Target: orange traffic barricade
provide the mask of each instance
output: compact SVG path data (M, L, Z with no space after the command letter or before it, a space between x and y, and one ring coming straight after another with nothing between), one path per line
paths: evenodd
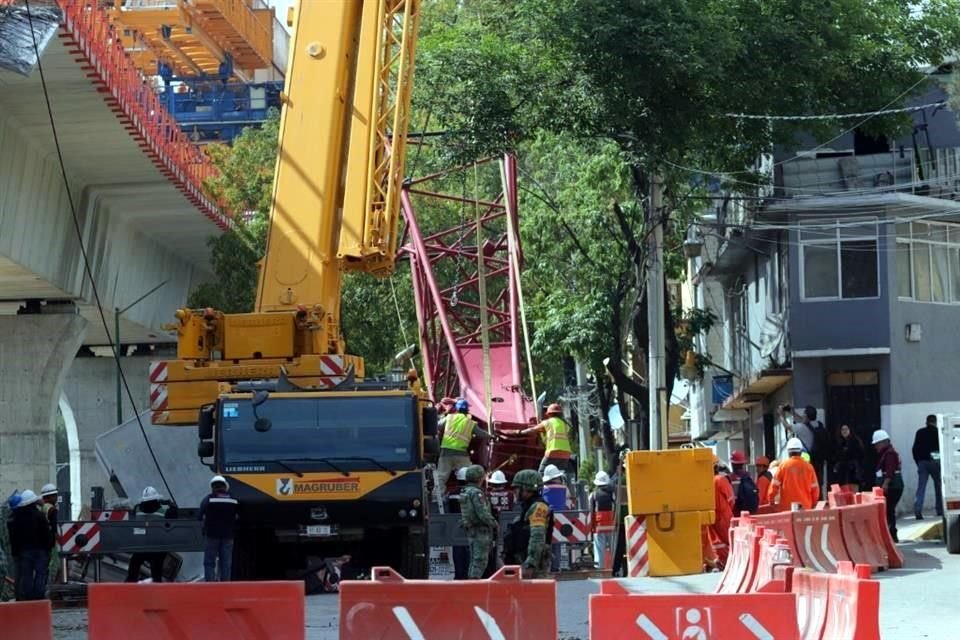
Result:
M19 640L53 640L51 606L48 600L35 601L15 602L0 603L0 636L7 638Z
M844 542L851 561L857 564L866 564L877 570L883 570L889 567L889 559L884 540L884 536L876 517L876 505L854 505L844 507L838 510Z
M808 511L793 512L794 537L802 565L817 571L830 573L835 572L839 561L850 561L843 540L838 509L819 509Z
M202 638L206 640L303 640L305 632L304 593L303 583L299 581L279 582L227 582L205 583L129 584L90 584L88 592L89 624L89 640L114 640L141 638L160 640L181 640L185 638Z
M887 525L886 516L886 502L882 488L876 487L870 492L863 492L856 494L856 498L857 504L871 504L875 506L876 512L876 517L887 554L890 568L902 568L904 565L904 558L894 542Z
M798 620L803 640L880 640L879 625L879 582L870 579L871 572L869 565L853 565L848 562L839 562L836 574L824 574L804 570L793 572L791 588L797 599Z
M735 520L736 526L731 527L730 534L731 545L729 557L720 581L716 589L716 593L742 593L747 591L753 580L759 554L759 544L762 533L762 528L755 528L749 516L745 515Z
M589 595L589 639L594 640L629 640L634 639L683 640L697 638L722 638L726 640L755 640L759 638L775 638L779 640L799 640L796 600L792 593L719 594L689 594L653 595L628 593L615 580L601 581L601 593Z
M775 531L779 537L784 539L789 547L794 566L798 567L802 566L796 540L794 533L793 516L793 512L788 511L752 516L752 520L757 524L763 527L765 531Z
M486 640L490 638L544 640L556 640L558 633L556 614L556 583L551 580L522 580L519 566L505 566L487 580L453 581L407 580L389 568L379 567L373 569L373 579L368 581L344 581L340 583L340 603L339 636L341 640L369 640L403 638L419 638L425 640Z

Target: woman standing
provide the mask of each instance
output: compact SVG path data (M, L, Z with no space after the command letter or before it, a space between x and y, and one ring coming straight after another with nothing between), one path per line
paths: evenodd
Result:
M896 525L896 506L903 494L904 485L901 473L901 457L891 444L889 433L881 429L874 432L872 436L872 441L878 456L876 472L876 486L882 487L885 496L887 521L890 532L894 542L899 542Z
M852 492L859 492L863 479L864 445L856 434L852 432L849 426L845 424L840 427L836 445L836 461L833 468L833 483L841 485L845 490Z

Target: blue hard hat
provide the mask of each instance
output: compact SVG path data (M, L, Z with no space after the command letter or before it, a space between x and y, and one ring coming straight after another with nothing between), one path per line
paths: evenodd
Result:
M16 509L19 505L22 499L21 493L18 491L14 491L9 497L7 501L8 507L11 509Z
M458 398L454 406L456 411L460 411L469 410L469 404L466 399L462 398Z

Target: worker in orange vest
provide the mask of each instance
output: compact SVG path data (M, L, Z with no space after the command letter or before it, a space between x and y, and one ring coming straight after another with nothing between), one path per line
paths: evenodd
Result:
M765 456L759 456L755 463L757 476L756 483L761 506L769 504L769 490L772 479L772 474L769 469L770 463L769 459Z
M709 535L711 544L717 559L717 565L720 569L725 565L729 552L729 531L733 513L733 508L735 501L732 484L726 474L722 472L719 458L714 455L714 476L713 480L715 495L715 521L709 528Z
M792 503L799 503L803 509L809 510L815 506L820 496L819 484L813 466L802 457L803 451L803 445L799 438L791 438L787 443L789 458L778 466L777 471L770 485L769 496L771 502L775 502L779 495L779 502L778 511L790 511Z

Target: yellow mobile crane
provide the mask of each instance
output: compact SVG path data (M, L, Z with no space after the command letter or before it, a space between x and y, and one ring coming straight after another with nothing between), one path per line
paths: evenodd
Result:
M342 271L359 271L388 276L394 266L420 0L300 0L291 16L292 33L280 125L280 139L265 256L261 263L255 310L245 314L226 314L213 310L177 310L178 358L151 366L153 424L199 426L199 455L211 470L226 476L241 505L235 564L238 577L279 577L306 568L306 557L351 554L358 565L390 564L409 577L426 577L428 566L423 465L436 451L436 412L405 378L396 382L364 380L363 359L346 353L339 323Z

